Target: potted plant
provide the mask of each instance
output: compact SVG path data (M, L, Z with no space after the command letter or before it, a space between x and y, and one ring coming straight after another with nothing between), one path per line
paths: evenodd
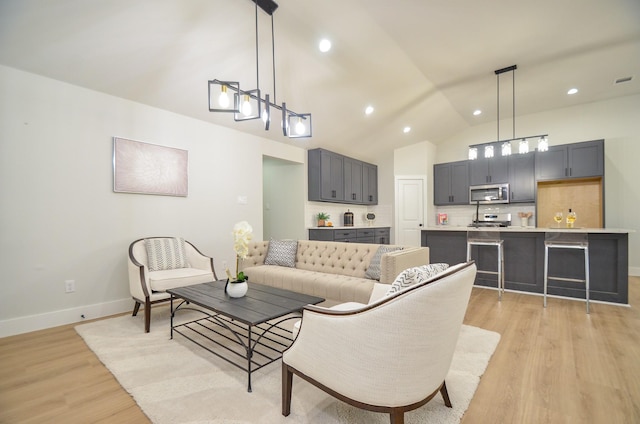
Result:
M330 215L326 213L322 212L321 212L317 214L318 225L319 227L323 227L326 226L326 222L329 218L330 220Z
M247 281L249 277L241 271L239 273L239 263L241 259L246 259L248 252L248 244L252 237L252 226L245 221L241 221L235 225L233 229L234 243L234 250L236 253L236 269L235 275L232 275L229 269L226 269L226 273L228 278L225 287L225 292L229 294L232 297L241 297L245 295L248 289Z

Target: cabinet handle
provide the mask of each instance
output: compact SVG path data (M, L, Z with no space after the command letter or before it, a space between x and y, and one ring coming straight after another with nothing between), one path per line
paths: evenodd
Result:
M572 169L570 166L569 171L569 176L572 176Z
M336 196L336 190L332 190L332 197L335 198Z
M356 200L356 193L352 193L352 200Z

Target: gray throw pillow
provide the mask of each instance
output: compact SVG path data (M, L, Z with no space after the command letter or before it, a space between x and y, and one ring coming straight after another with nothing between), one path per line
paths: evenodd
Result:
M449 265L445 263L436 263L407 269L398 275L385 295L388 296L410 286L426 281L447 269Z
M295 263L298 243L297 240L270 240L269 243L266 257L264 263L266 265L275 265L295 268Z
M183 238L153 238L144 240L147 253L149 271L169 270L171 269L186 268L190 266L187 260L185 246L185 242Z
M371 279L380 280L381 274L381 258L383 254L395 251L402 250L402 247L383 246L379 246L376 252L373 256L367 269L365 273L365 277Z

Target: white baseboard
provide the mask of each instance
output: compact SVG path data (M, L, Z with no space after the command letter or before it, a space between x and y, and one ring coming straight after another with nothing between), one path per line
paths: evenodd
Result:
M69 309L54 311L42 314L27 316L0 321L0 338L69 324L81 322L85 320L100 318L133 310L134 301L130 298L119 300L99 304L87 305Z
M629 275L632 276L640 276L640 267L629 267Z

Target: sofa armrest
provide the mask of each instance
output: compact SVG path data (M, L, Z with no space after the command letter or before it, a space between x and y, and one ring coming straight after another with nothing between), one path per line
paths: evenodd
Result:
M381 271L380 282L382 283L391 284L400 273L406 269L413 267L429 264L429 247L410 247L402 250L386 253L381 258Z

